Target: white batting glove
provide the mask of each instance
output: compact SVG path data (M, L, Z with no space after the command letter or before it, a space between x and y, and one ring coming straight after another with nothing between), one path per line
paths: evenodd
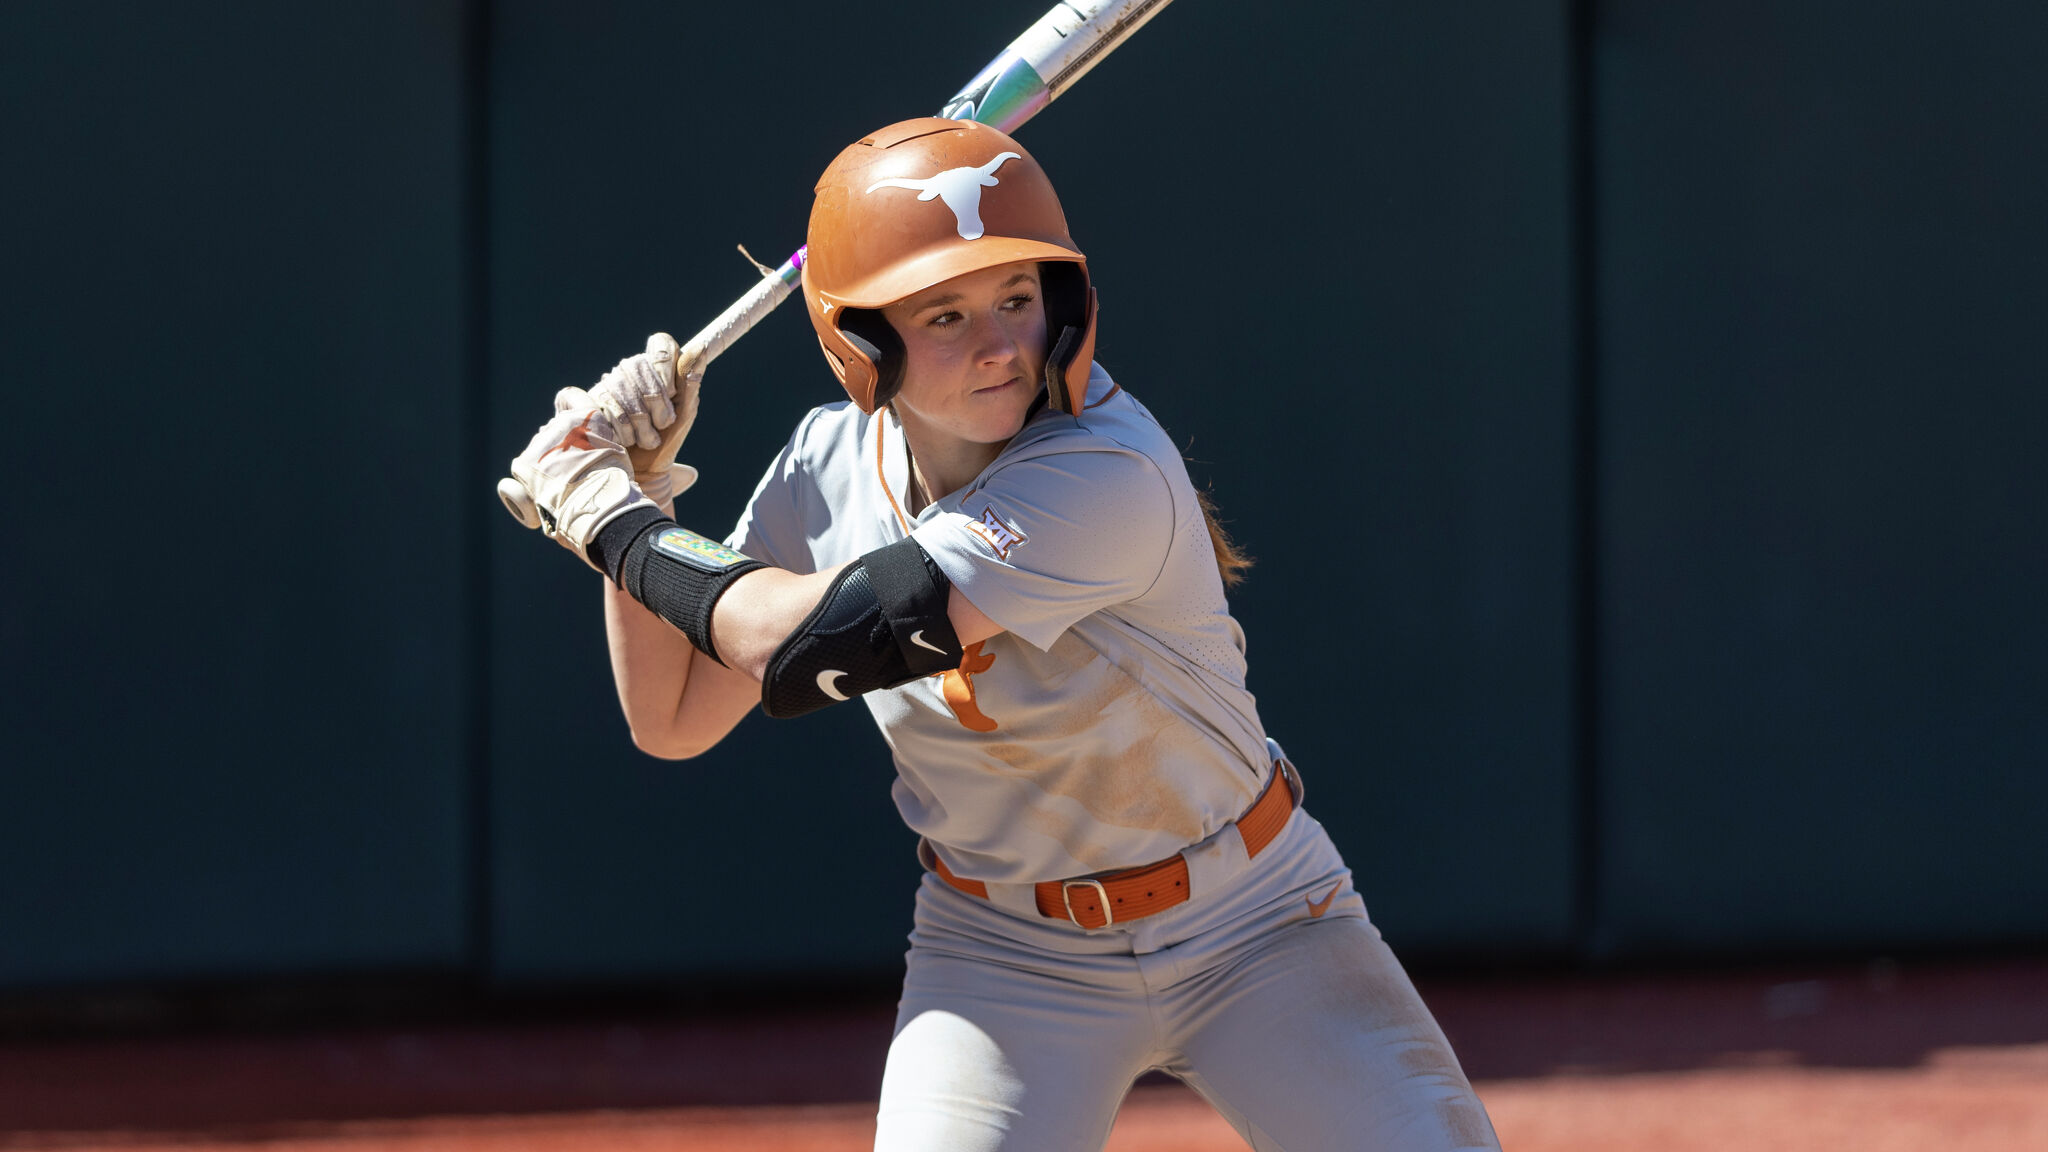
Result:
M556 415L539 429L525 450L511 462L511 475L523 484L540 511L542 530L596 568L588 549L606 523L635 508L656 506L632 481L627 453L615 440L612 423L583 390L570 388L556 394Z
M628 448L654 449L662 443L662 431L669 428L678 418L676 398L680 389L676 371L677 344L667 333L656 333L648 338L644 352L623 359L588 391L621 434L621 442ZM694 393L689 394L687 419L694 419Z
M589 391L595 403L611 417L615 428L634 430L626 443L633 463L635 481L656 504L665 506L695 482L699 473L692 467L675 463L675 454L696 419L702 375L701 364L677 376L678 347L666 332L650 335L644 352L622 361Z
M634 473L634 480L649 500L666 510L676 497L693 486L699 476L698 470L692 466L678 463L656 473Z

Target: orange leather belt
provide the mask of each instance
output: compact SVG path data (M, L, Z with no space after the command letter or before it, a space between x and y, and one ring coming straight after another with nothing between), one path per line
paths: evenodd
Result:
M1178 853L1164 860L1131 869L1074 879L1040 882L1033 887L1038 912L1047 918L1068 920L1084 929L1101 928L1155 914L1190 899L1189 874L1186 858ZM1286 825L1299 799L1298 775L1285 759L1277 761L1262 793L1236 822L1249 858L1257 856ZM984 882L957 876L934 851L931 855L937 876L958 890L985 900L989 894Z

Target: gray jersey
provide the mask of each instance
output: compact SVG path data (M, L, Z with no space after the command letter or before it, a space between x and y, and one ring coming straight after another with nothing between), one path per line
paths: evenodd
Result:
M979 477L912 516L907 514L908 459L900 426L886 408L869 416L845 401L811 411L763 479L728 543L750 556L802 574L827 569L913 535L958 589L1006 632L969 649L960 669L863 696L892 750L899 775L893 794L903 818L961 876L1009 885L1151 863L1202 840L1244 812L1270 770L1262 726L1245 683L1244 636L1228 610L1205 523L1180 455L1155 418L1096 365L1083 415L1039 411Z

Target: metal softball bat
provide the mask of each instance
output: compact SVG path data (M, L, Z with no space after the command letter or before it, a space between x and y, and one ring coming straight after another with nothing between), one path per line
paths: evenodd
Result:
M1171 0L1062 0L1018 37L940 108L941 118L974 120L1011 133L1052 102L1168 4ZM799 248L681 347L677 359L677 373L699 370L725 351L793 292L800 282L805 249ZM530 529L540 527L539 512L522 484L510 477L499 481L498 494L512 516ZM637 470L673 459L677 446L665 439L659 448L630 450Z

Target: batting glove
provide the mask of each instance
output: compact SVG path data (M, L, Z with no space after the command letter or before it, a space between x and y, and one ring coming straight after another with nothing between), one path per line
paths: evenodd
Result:
M678 420L679 384L676 361L679 350L675 341L666 333L651 334L642 353L624 358L588 391L621 434L621 442L628 448L654 449L662 443L662 433ZM695 396L693 390L682 400L689 410L681 414L686 425L695 417Z
M675 456L696 418L702 377L702 365L678 374L679 347L667 333L650 335L643 353L623 360L589 391L594 402L621 432L633 460L635 481L658 505L666 505L697 480L696 469L675 463Z
M615 431L608 417L583 390L570 388L556 394L556 415L539 429L525 450L511 462L511 475L526 487L539 511L542 530L602 573L588 551L603 526L633 509L657 507L632 481L627 453L614 439Z

